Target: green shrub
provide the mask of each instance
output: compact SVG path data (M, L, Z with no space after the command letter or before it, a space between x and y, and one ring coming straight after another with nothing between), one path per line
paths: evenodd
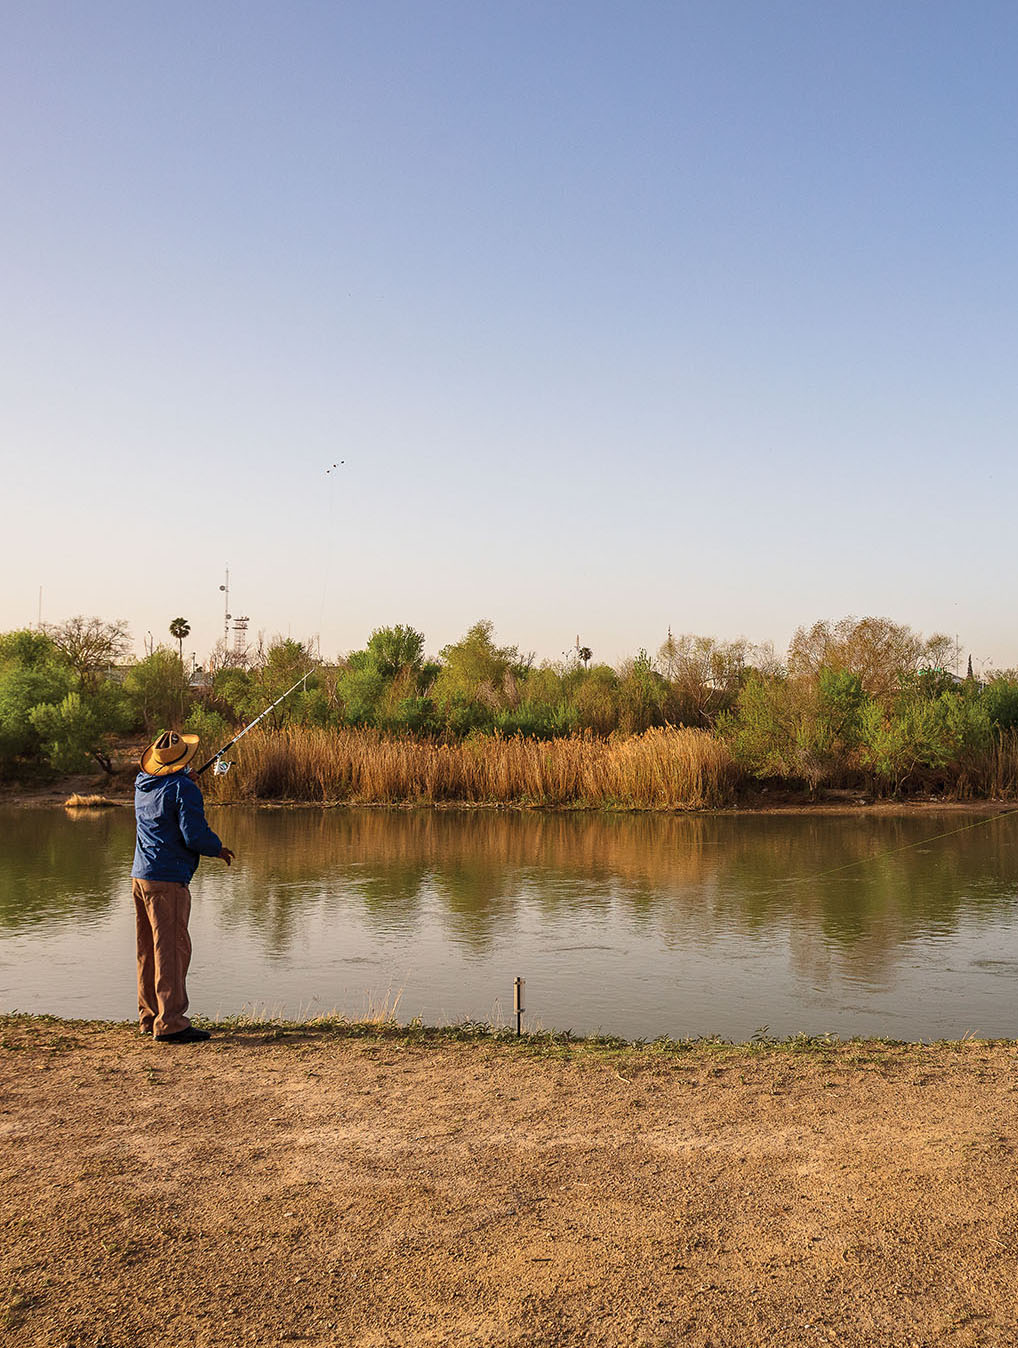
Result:
M143 726L147 733L152 734L163 728L169 728L180 725L187 716L193 697L188 678L177 652L160 646L147 657L131 666L125 677L124 690L134 716L134 725Z
M31 709L30 719L41 739L43 752L49 765L59 773L82 771L94 760L108 773L113 772L108 746L114 736L124 732L131 724L131 710L120 689L112 683L105 683L89 691L87 697L78 691L69 692L58 704L43 704Z
M1009 730L1018 728L1018 679L1005 676L1001 676L992 680L982 692L982 701L991 724L999 730Z

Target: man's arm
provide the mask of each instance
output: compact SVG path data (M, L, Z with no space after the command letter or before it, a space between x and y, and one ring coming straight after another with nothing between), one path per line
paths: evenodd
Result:
M205 818L202 794L197 784L186 773L181 775L178 785L178 822L184 843L191 850L205 856L221 858L229 865L234 858L234 853L223 845L217 834L210 828Z

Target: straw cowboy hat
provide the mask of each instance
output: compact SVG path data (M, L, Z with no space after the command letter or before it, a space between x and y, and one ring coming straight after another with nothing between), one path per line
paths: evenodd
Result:
M175 731L164 731L155 742L142 755L140 765L143 772L154 776L168 775L181 771L188 765L196 752L199 741L199 735L190 733L179 733Z

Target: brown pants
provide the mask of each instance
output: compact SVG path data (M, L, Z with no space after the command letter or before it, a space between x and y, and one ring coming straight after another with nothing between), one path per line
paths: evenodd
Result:
M191 900L188 886L176 883L152 881L134 878L131 882L136 914L139 1019L142 1030L159 1035L175 1033L188 1027L186 980L192 949L188 929Z

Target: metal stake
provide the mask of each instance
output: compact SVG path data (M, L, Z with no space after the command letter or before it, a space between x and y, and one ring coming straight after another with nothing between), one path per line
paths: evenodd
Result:
M516 1016L517 1024L516 1031L518 1037L521 1033L521 1027L522 1015L525 1009L524 1002L524 997L525 979L521 977L516 977L514 981L514 1009Z

